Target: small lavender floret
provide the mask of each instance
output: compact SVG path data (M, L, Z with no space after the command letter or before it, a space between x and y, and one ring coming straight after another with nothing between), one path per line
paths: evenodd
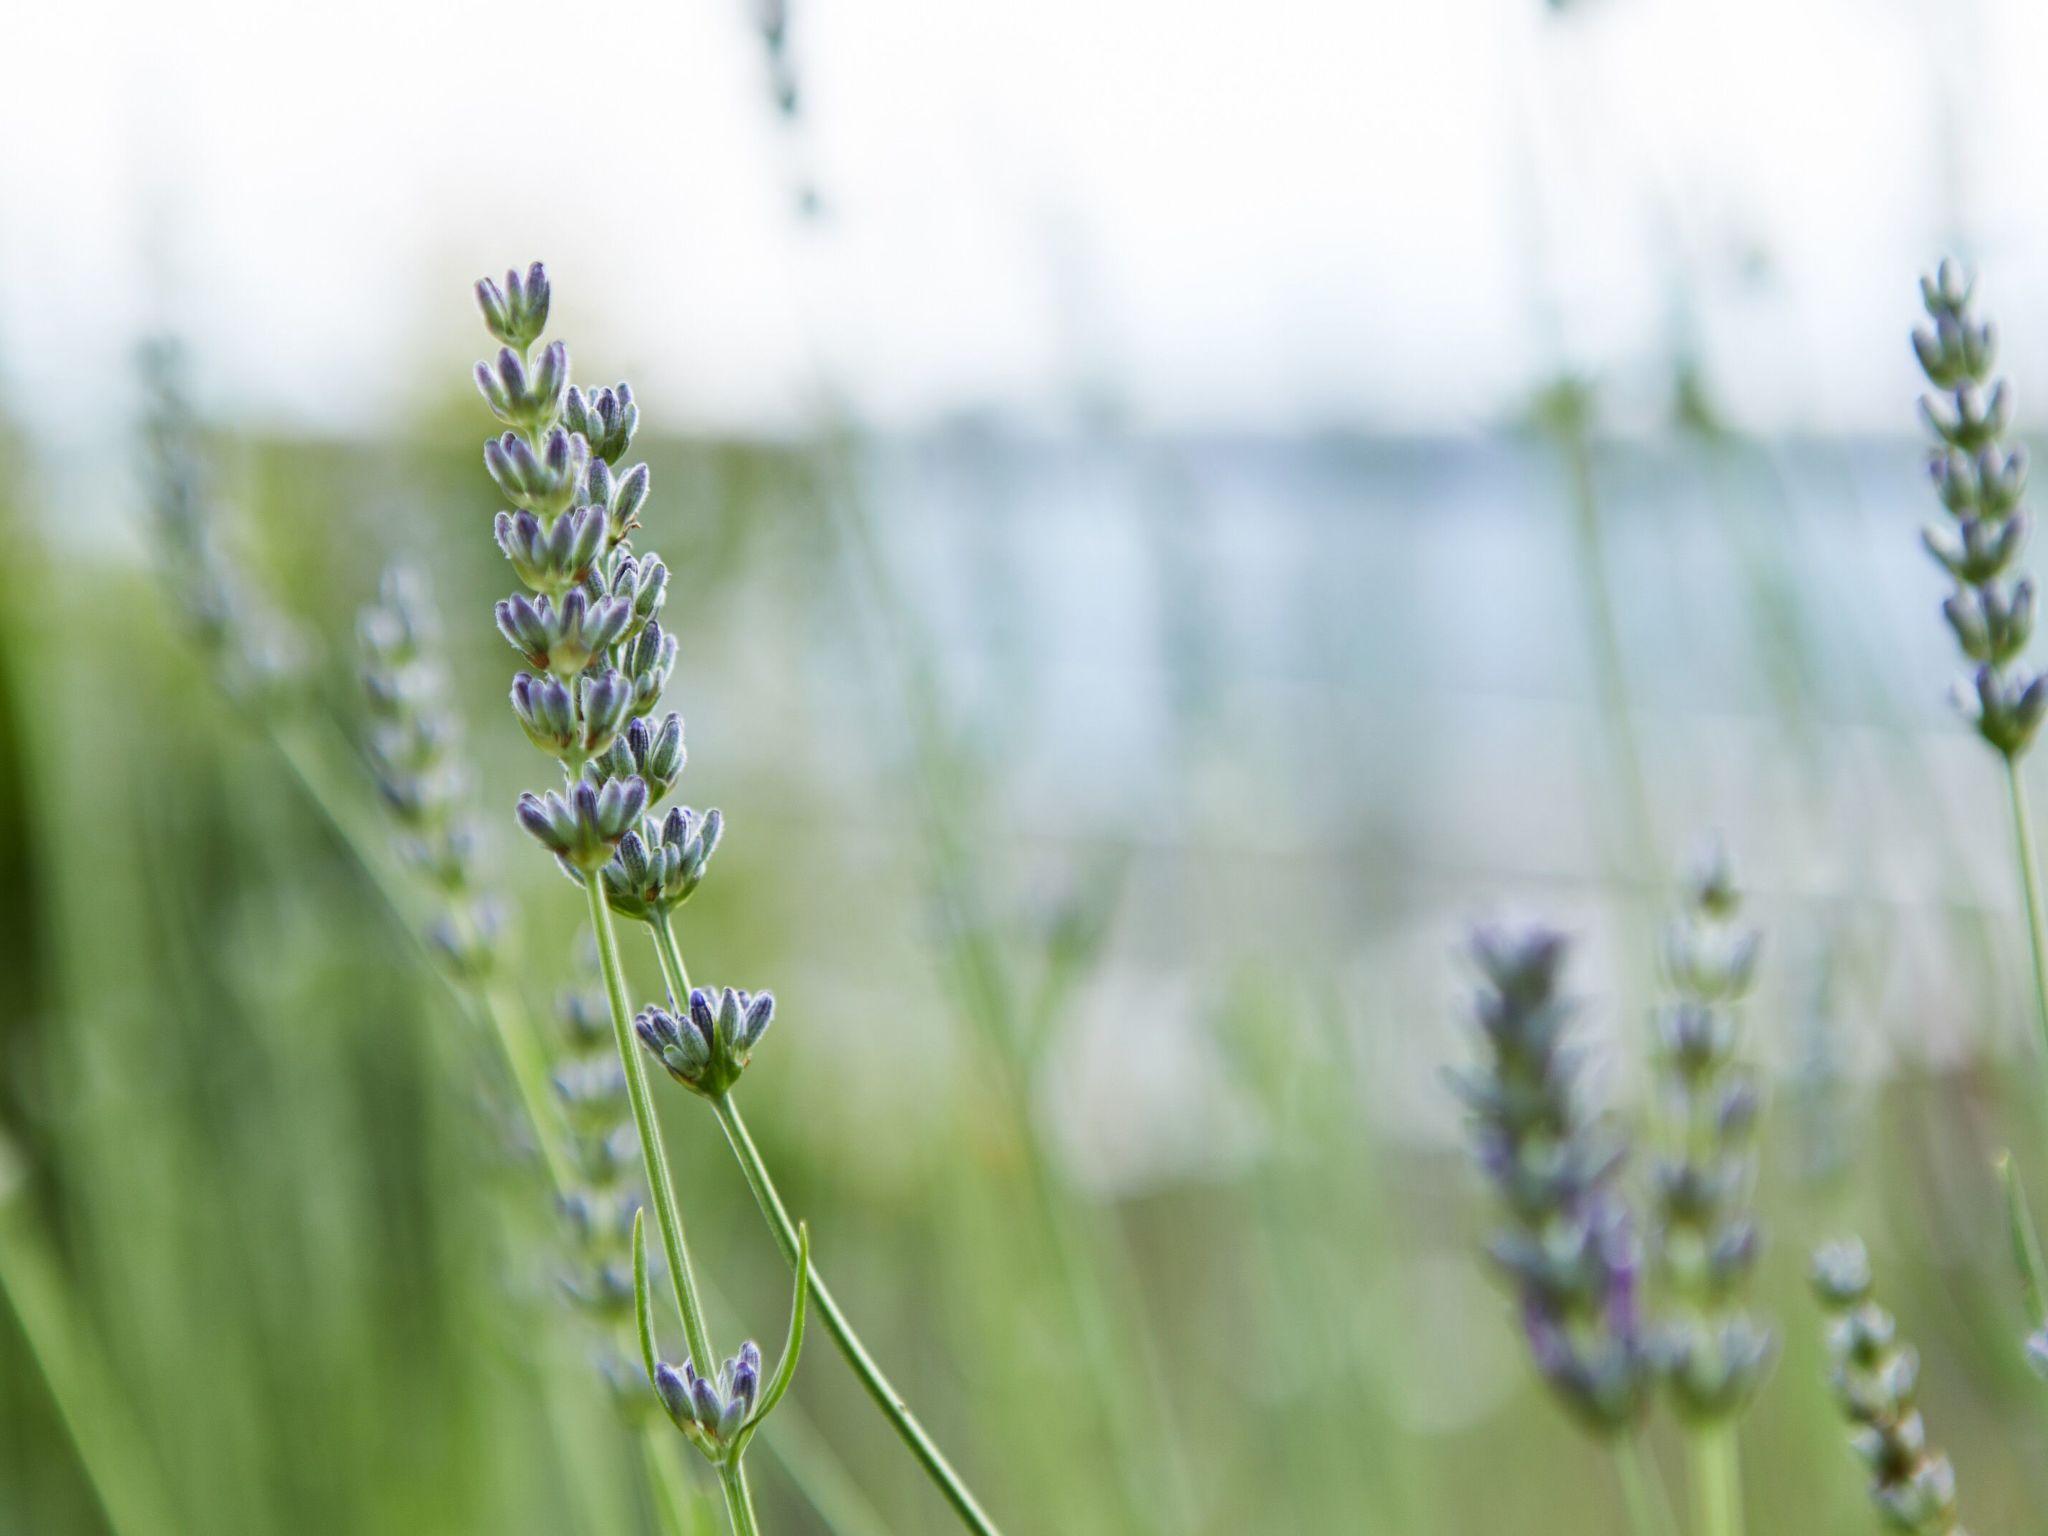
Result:
M572 686L551 675L534 676L523 672L516 675L510 692L514 713L531 742L575 768L605 753L627 721L632 699L630 684L615 671L607 669L581 675Z
M502 285L487 276L475 284L476 297L490 333L505 345L523 350L535 342L545 329L552 294L543 263L533 262L523 275L515 269L507 272Z
M569 356L565 345L558 341L545 348L530 370L521 354L509 346L502 349L493 363L478 362L473 373L480 392L498 420L524 432L547 427L560 415L569 379Z
M606 539L606 515L601 507L574 507L545 523L531 511L498 512L493 525L494 537L523 584L536 591L558 597L589 578Z
M637 775L647 782L650 806L658 806L667 796L686 765L687 755L683 739L683 723L680 715L672 711L658 721L646 716L634 716L608 749L584 768L585 776L618 777Z
M485 444L484 465L499 489L515 506L545 518L554 518L578 504L584 490L590 461L585 441L556 427L542 439L539 452L516 432L507 432Z
M571 386L563 403L562 418L567 429L585 438L595 459L614 464L628 449L637 426L639 413L628 384L622 382L610 388L593 389L588 395Z
M584 586L570 590L559 603L545 595L531 598L516 593L496 604L495 615L501 634L530 666L564 677L577 677L606 655L625 634L634 614L629 598L595 596Z
M703 988L692 989L687 1008L680 1018L657 1006L643 1011L636 1022L636 1032L643 1045L676 1081L706 1097L717 1098L728 1092L748 1066L752 1052L772 1023L775 1002L772 993L751 994L728 987L715 994Z
M1915 1401L1919 1375L1918 1353L1898 1339L1895 1319L1872 1298L1872 1270L1862 1243L1852 1238L1825 1246L1815 1253L1812 1272L1814 1292L1829 1316L1826 1339L1831 1362L1830 1380L1839 1408L1852 1427L1850 1443L1869 1471L1871 1497L1891 1526L1915 1536L1947 1536L1960 1532L1955 1475L1947 1457L1929 1445L1926 1427Z
M621 841L618 853L602 872L608 903L619 914L642 921L656 921L688 900L702 881L722 834L722 815L714 808L699 815L689 808L677 806L658 823L651 819Z
M607 780L601 788L583 780L572 786L566 798L551 790L537 795L528 791L521 796L516 809L522 826L572 870L583 877L599 871L646 806L646 787L639 779Z
M1570 1010L1557 991L1568 946L1562 935L1539 927L1518 934L1490 928L1475 932L1469 951L1485 982L1476 999L1475 1016L1488 1053L1477 1069L1453 1079L1471 1111L1478 1161L1501 1195L1510 1222L1490 1248L1516 1292L1523 1331L1538 1371L1573 1415L1596 1434L1612 1435L1634 1426L1644 1411L1655 1375L1651 1338L1643 1315L1640 1245L1617 1179L1625 1150L1622 1143L1583 1109L1576 1087L1578 1060L1563 1041Z

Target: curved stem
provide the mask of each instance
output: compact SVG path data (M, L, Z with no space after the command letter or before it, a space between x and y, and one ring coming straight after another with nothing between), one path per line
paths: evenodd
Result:
M1002 1536L997 1527L870 1354L830 1292L813 1261L810 1268L809 1294L840 1352L904 1444L950 1504L962 1523L979 1536ZM798 1232L729 1093L709 1100L788 1264L795 1265L799 1249ZM663 913L651 923L664 977L678 1004L688 997L688 974L670 919Z
M175 1513L149 1462L149 1442L133 1422L110 1363L71 1299L68 1286L38 1232L28 1230L26 1213L8 1211L0 1200L0 1299L13 1314L28 1355L41 1375L75 1451L78 1464L109 1529L118 1536L167 1530Z
M2016 849L2022 880L2034 977L2037 1023L2044 1045L2048 1047L2048 931L2044 931L2043 899L2035 854L2035 843L2028 801L2019 760L2016 756L2006 755L2006 765L2013 816Z
M266 718L258 726L317 812L327 821L429 969L467 1013L482 1012L507 1059L533 1132L558 1192L572 1187L556 1116L548 1113L546 1096L537 1092L542 1075L530 1064L539 1060L528 1011L498 991L462 986L426 949L411 901L374 851L382 834L374 831L360 795L346 790L326 767L328 757L347 750L338 730L324 732L341 746L320 750L274 719ZM824 1442L810 1429L792 1403L779 1409L778 1431L767 1447L830 1530L845 1536L886 1536L886 1527Z
M698 1504L671 1452L676 1444L665 1422L650 1416L643 1427L642 1452L661 1536L699 1536L701 1528L695 1514Z
M759 1536L759 1529L742 1461L737 1458L720 1464L719 1474L735 1536Z
M677 1304L691 1358L701 1372L715 1372L717 1364L696 1288L665 1154L645 1078L641 1055L633 1039L631 1014L614 927L598 873L585 875L585 889L614 1025L615 1040L624 1074Z
M656 913L649 921L653 932L658 963L669 992L672 1007L678 1009L687 1007L691 985L686 965L673 929L673 919L666 913Z
M1645 1453L1639 1437L1629 1436L1613 1441L1612 1451L1633 1536L1679 1536L1677 1523L1655 1466Z
M904 1444L943 1494L963 1524L980 1536L1001 1536L999 1531L863 1344L813 1263L810 1272L809 1292L813 1303L844 1358ZM709 1101L788 1262L794 1265L798 1251L798 1232L729 1093Z
M1698 1431L1689 1437L1689 1448L1699 1513L1699 1536L1742 1536L1743 1524L1741 1505L1739 1450L1732 1424L1722 1423Z

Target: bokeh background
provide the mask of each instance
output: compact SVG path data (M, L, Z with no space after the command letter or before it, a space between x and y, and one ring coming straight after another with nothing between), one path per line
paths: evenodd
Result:
M507 984L538 1017L581 978L578 895L511 826L509 803L539 770L502 703L511 661L487 616L507 577L489 538L471 279L543 256L581 380L635 383L692 753L683 797L724 809L729 836L682 929L699 978L776 990L780 1021L743 1087L751 1118L855 1320L1013 1534L1623 1529L1610 1469L1537 1388L1478 1244L1491 1219L1440 1073L1470 1056L1457 938L1474 915L1545 914L1582 938L1575 978L1605 1097L1636 1114L1655 925L1688 848L1718 832L1744 871L1771 956L1747 1030L1771 1071L1762 1292L1784 1352L1744 1434L1752 1529L1850 1533L1871 1522L1827 1398L1802 1268L1816 1239L1856 1227L1924 1360L1928 1415L1956 1457L1973 1529L2016 1530L2048 1492L1990 1157L2048 1174L2022 930L1997 766L1942 702L1955 659L1915 530L1928 510L1912 416L1914 276L1945 250L1977 263L2029 427L2048 374L2048 121L2035 108L2048 14L2022 0L1439 0L1432 4L746 4L82 3L12 15L0 196L0 1517L4 1533L556 1532L650 1530L639 1462L559 1288L563 1239L509 1121L501 1066L418 945L362 762L353 619L394 557L432 579L513 937ZM136 347L167 334L185 349L221 543L299 640L308 697L284 724L226 701L160 589ZM757 1465L767 1528L871 1536L949 1528L821 1335ZM709 1118L671 1092L662 1107L721 1337L780 1337L787 1278Z

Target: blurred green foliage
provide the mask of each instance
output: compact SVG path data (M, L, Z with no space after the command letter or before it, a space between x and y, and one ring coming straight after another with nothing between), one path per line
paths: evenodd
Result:
M744 1088L755 1130L868 1340L1013 1536L1139 1530L1132 1488L1172 1488L1158 1527L1186 1532L1621 1530L1611 1471L1542 1397L1476 1247L1488 1217L1430 1070L1461 1051L1448 946L1457 913L1526 883L1527 865L1446 870L1392 805L1360 811L1313 861L1274 849L1245 795L1262 761L1227 672L1231 631L1190 594L1200 468L1169 461L1137 489L1148 519L1135 559L1160 580L1169 769L1126 793L1182 808L1162 824L1063 808L1011 711L1046 681L1027 646L963 663L918 575L929 528L898 529L857 444L651 443L692 758L683 796L723 807L733 830L682 931L700 980L777 990L783 1011ZM0 1243L22 1310L0 1313L0 1533L105 1531L102 1495L132 1532L549 1532L644 1529L636 1454L556 1297L553 1225L504 1116L499 1070L338 832L261 734L213 695L143 570L85 539L41 548L9 500L0 539L21 551L0 616L0 1123L9 1159ZM1779 1321L1786 1351L1743 1434L1753 1529L1835 1533L1872 1528L1823 1385L1804 1249L1844 1223L1871 1236L1892 1303L1926 1354L1927 1412L1956 1457L1972 1528L2017 1531L2048 1490L1991 1159L2003 1144L2048 1170L2025 1061L2008 1061L2017 926L1968 897L1967 860L1917 908L1802 899L1796 869L1761 904L1784 975L1750 1017L1780 1075L1767 1125L1760 1308ZM503 581L469 451L263 439L221 443L241 554L317 642L315 714L355 721L349 626L387 556L404 551L435 575L486 807L507 809L530 762L500 701L509 663L485 616ZM1815 697L1897 725L1890 684L1818 663L1799 552L1766 532L1739 449L1718 437L1684 448L1712 505L1658 504L1724 540L1744 601L1718 620L1756 654L1784 804L1823 804L1839 783ZM695 1247L722 1297L750 1299L721 1334L777 1330L784 1271L710 1120L673 1095L663 1105ZM827 1347L808 1351L793 1399L892 1532L943 1532L949 1519ZM577 892L510 832L493 852L531 958L515 983L536 1010L576 977ZM1961 1048L1899 1054L1874 1093L1847 1073L1845 1032L1913 1040L1917 1019L1890 1014L1888 952L1910 928L1940 956ZM1411 699L1387 723L1337 721L1373 773L1427 777L1456 732L1422 743ZM787 1475L760 1457L764 1523L779 1533L825 1529ZM1625 659L1658 619L1627 589L1616 606ZM1520 489L1562 531L1570 514L1536 459ZM966 452L977 498L1006 505L1003 460ZM982 550L977 601L1000 624L1003 557ZM1568 890L1588 922L1646 897ZM1314 636L1398 664L1378 630ZM1347 651L1335 675L1369 705L1381 684ZM1628 503L1645 469L1624 456L1599 467ZM0 488L37 483L18 439ZM42 1367L54 1362L73 1389L68 1426ZM1325 590L1367 592L1371 573L1338 569ZM1903 750L1887 761L1910 783L1935 772ZM1492 764L1501 794L1524 794L1514 764ZM1589 731L1585 775L1608 771Z

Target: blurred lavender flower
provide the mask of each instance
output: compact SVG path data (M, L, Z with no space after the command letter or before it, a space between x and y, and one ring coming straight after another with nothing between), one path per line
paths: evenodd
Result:
M1815 1254L1812 1275L1815 1293L1829 1316L1827 1344L1831 1360L1830 1381L1840 1409L1853 1427L1850 1442L1870 1472L1872 1497L1891 1527L1917 1536L1946 1536L1960 1532L1955 1475L1947 1457L1929 1445L1926 1428L1915 1402L1919 1369L1918 1352L1898 1339L1895 1319L1872 1298L1872 1273L1866 1249L1854 1238L1826 1246Z
M1654 1376L1649 1331L1643 1314L1641 1253L1631 1214L1617 1186L1625 1145L1582 1106L1577 1088L1578 1057L1564 1042L1570 1007L1557 994L1568 941L1551 930L1536 928L1519 934L1484 928L1473 935L1469 950L1484 980L1474 1010L1488 1056L1478 1068L1453 1078L1471 1111L1478 1162L1500 1194L1510 1224L1492 1241L1491 1252L1516 1289L1521 1322L1538 1370L1577 1419L1598 1434L1613 1435L1634 1427L1647 1405Z
M304 666L305 645L293 629L250 594L221 542L196 419L189 400L184 353L174 340L159 338L146 343L137 357L145 395L144 470L165 585L182 611L188 629L227 696L244 709L261 712L282 708L294 700Z
M2007 381L1993 376L1996 330L1973 314L1974 281L1950 260L1920 282L1928 323L1912 333L1913 347L1933 392L1921 400L1922 417L1936 441L1929 459L1930 475L1948 520L1925 529L1925 546L1956 584L1942 608L1960 648L1975 668L1970 687L1958 690L1958 702L1985 740L2010 760L2027 750L2048 711L2048 682L2019 662L2035 626L2036 592L2032 577L2014 572L2031 529L2031 516L2020 506L2029 469L2024 449L2008 443L2013 394Z
M358 622L363 686L371 721L366 748L385 805L402 830L400 856L439 896L441 908L428 931L430 942L458 974L477 981L491 970L504 924L501 905L477 891L478 832L468 812L468 783L459 758L459 726L447 699L445 673L436 654L431 602L422 579L409 569L394 566L383 574L377 600L363 609Z
M1756 1257L1757 1230L1750 1206L1759 1092L1755 1077L1739 1060L1736 1006L1750 988L1759 951L1759 934L1737 921L1741 901L1724 852L1716 846L1699 861L1689 883L1686 907L1666 938L1666 969L1677 998L1657 1018L1660 1086L1665 1106L1666 1147L1655 1166L1655 1259L1672 1310L1659 1324L1659 1356L1665 1379L1680 1410L1695 1421L1714 1421L1739 1411L1760 1383L1772 1351L1772 1336L1742 1306Z

